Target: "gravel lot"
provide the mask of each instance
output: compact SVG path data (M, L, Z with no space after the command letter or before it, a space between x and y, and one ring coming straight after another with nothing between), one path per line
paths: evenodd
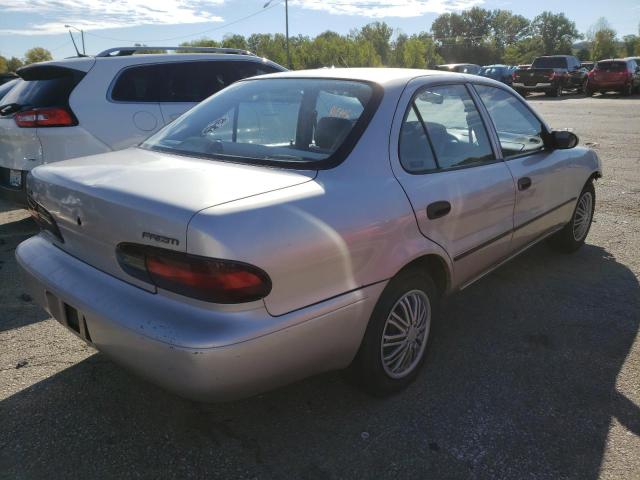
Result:
M572 127L584 143L593 142L604 162L605 176L596 186L598 197L595 222L584 249L573 255L563 257L541 244L447 302L440 323L436 325L428 365L414 385L396 397L374 400L351 387L339 373L327 374L241 402L214 405L200 404L177 398L128 374L59 326L23 293L14 258L15 246L36 231L24 212L0 203L0 479L29 478L387 478L640 479L640 284L640 96L625 99L612 95L587 99L575 95L554 99L531 95L528 100L555 127Z

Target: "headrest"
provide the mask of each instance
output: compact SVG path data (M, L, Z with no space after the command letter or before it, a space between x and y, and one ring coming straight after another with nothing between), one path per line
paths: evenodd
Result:
M315 142L317 147L324 149L332 150L335 145L339 145L350 131L352 127L353 123L351 120L337 117L322 117L317 124L315 134Z

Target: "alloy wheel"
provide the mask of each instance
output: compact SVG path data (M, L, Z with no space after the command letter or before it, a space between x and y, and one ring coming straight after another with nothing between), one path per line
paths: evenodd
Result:
M417 367L424 353L429 333L431 321L431 307L428 296L422 290L413 290L406 293L395 303L386 320L383 331L380 351L383 369L388 376L395 379L406 377Z
M591 220L593 209L593 195L589 192L584 192L580 198L574 215L573 226L573 234L575 241L582 241L588 232Z

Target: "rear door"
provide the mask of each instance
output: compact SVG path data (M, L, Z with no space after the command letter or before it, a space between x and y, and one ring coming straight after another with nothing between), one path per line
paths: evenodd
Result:
M252 61L207 60L209 61L200 61L175 62L157 66L163 72L158 78L162 84L159 90L159 102L164 123L168 124L201 101L240 79L280 71L270 66Z
M444 248L453 260L457 285L467 282L508 255L513 224L514 184L508 168L494 153L486 127L467 86L463 83L429 86L417 79L409 83L403 95L399 112L393 127L398 144L392 143L391 155L394 172L404 189L414 209L420 230L424 235Z
M516 251L558 228L568 221L575 203L571 189L571 173L566 162L566 156L560 151L547 150L544 145L542 133L546 128L525 102L505 89L492 86L476 84L474 86L494 125L500 143L502 155L516 182L516 202L514 212L514 231L511 249Z

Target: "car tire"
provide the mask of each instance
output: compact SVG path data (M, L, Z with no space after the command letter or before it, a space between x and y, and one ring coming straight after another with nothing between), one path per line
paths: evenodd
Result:
M416 377L426 358L432 325L439 306L439 293L431 277L425 271L415 268L411 268L402 271L391 280L382 293L371 315L365 334L358 352L347 373L351 380L370 394L377 396L386 396L406 388ZM416 315L415 311L424 313Z
M549 240L550 245L555 249L564 253L571 253L579 249L584 243L589 232L592 223L596 200L595 189L591 179L585 186L579 196L571 219L563 229L553 235Z
M626 85L625 86L621 92L622 95L626 97L629 96L631 96L633 92L632 84L630 83Z
M591 97L593 96L595 92L594 91L589 85L588 81L586 81L583 90L584 95L587 97Z

